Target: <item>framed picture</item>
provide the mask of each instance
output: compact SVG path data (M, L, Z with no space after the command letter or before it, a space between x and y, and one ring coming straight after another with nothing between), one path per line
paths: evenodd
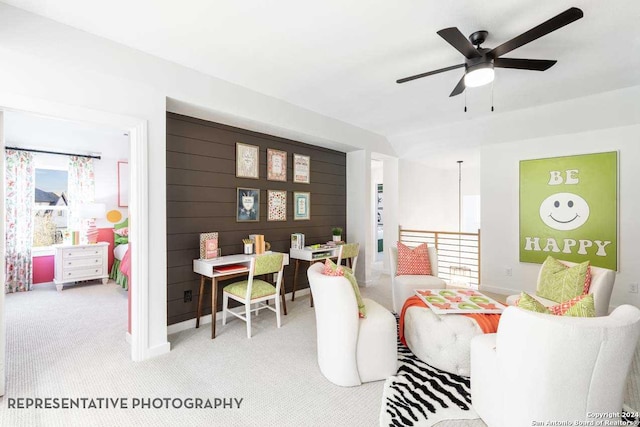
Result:
M259 147L257 146L249 145L241 143L236 143L236 177L258 179L259 177Z
M287 181L287 152L273 149L267 149L267 179L274 181Z
M237 214L236 218L238 222L255 222L259 221L260 193L260 189L242 188L237 188Z
M298 183L310 183L310 158L311 157L297 154L293 154L293 182Z
M541 264L550 255L556 258L577 263L588 261L594 266L617 271L618 229L618 151L607 152L520 161L520 192L519 196L520 232L520 261Z
M268 190L267 193L268 200L267 206L268 210L267 215L267 221L286 221L286 213L287 195L287 191L273 190Z
M117 163L118 171L118 207L128 207L129 197L129 184L130 180L129 165L127 161L118 161Z
M310 220L310 192L294 192L294 220Z
M200 259L207 259L219 257L218 253L219 249L218 244L218 232L211 232L207 233L200 233Z

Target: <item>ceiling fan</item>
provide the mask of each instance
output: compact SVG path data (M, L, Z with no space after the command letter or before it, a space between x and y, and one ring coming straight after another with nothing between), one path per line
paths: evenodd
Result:
M464 63L451 66L403 78L395 81L399 84L432 75L464 67L466 72L451 93L450 97L461 94L468 87L477 87L492 82L494 78L494 68L509 68L526 70L545 71L558 61L552 60L501 58L501 56L575 21L583 17L583 13L581 9L573 7L493 49L483 48L479 46L486 41L488 31L477 31L471 34L467 40L457 27L444 28L436 33L466 57Z

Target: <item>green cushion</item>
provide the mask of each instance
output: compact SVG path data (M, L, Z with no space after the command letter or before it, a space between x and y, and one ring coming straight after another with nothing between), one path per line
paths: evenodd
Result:
M517 306L527 310L539 313L543 313L550 314L551 312L541 303L531 296L524 292L522 292L517 302Z
M589 294L576 303L568 310L562 316L579 317L595 317L596 314L594 301L593 294Z
M254 279L253 282L251 292L251 299L254 299L274 294L276 293L276 288L271 284L262 280ZM244 281L235 282L224 287L223 291L237 296L244 299L246 296L248 284L248 280L242 280Z
M272 254L268 254L260 255L256 257L254 270L254 275L260 275L272 273L279 272L282 267L283 259L283 253L274 253Z
M566 266L549 255L542 266L540 281L536 294L541 297L557 302L567 301L580 295L583 293L586 274L589 267L589 260L571 267Z
M355 294L358 305L359 317L366 318L366 308L364 304L362 299L357 281L355 277L352 273L348 271L344 271L344 277L348 279L351 284Z
M124 244L128 243L128 236L122 236L116 233L114 233L114 244ZM120 230L120 229L128 227L128 219L127 217L124 221L119 224L115 224L114 226L114 230Z
M348 259L353 258L358 256L359 250L359 243L349 243L351 244L346 244L342 245L342 259Z

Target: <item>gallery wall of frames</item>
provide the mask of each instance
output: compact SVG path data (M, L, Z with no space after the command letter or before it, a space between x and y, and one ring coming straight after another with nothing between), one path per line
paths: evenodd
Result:
M193 272L192 261L200 256L200 233L217 232L222 256L243 253L243 239L252 234L263 234L273 251L288 252L292 233L304 233L308 244L331 241L331 228L335 226L346 228L346 154L316 146L167 112L167 275L168 325L194 318L196 314L200 277ZM285 268L285 288L290 293L293 283L293 266ZM204 293L204 314L211 314L210 285ZM308 287L306 274L300 274L298 288ZM185 298L185 291L190 291L191 298ZM220 292L226 283L222 282L218 288Z

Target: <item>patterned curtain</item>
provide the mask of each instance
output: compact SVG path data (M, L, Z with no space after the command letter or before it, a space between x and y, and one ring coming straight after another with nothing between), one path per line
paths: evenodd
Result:
M5 256L5 293L32 290L32 265L31 250L33 239L33 223L32 210L35 195L34 190L35 175L32 154L28 152L12 150L5 150L5 207L6 211L5 238L6 251Z
M95 183L93 159L84 157L69 156L68 179L68 203L70 212L68 225L70 230L84 230L83 220L80 216L79 208L82 204L94 202L95 193Z

